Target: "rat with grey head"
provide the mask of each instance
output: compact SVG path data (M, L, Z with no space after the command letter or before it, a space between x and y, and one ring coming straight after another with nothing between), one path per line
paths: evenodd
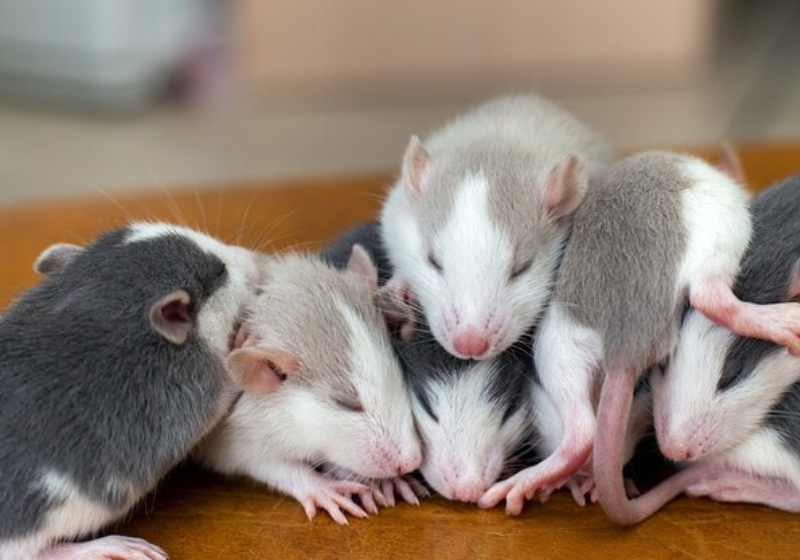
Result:
M414 415L425 451L420 471L429 485L447 499L475 502L522 454L534 446L531 431L528 389L533 367L529 347L519 342L496 358L479 361L458 359L448 352L430 335L426 326L417 322L408 301L388 301L395 293L390 287L382 293L381 304L389 303L394 312L408 323L401 329L406 335L395 341L395 348L400 358L411 393ZM378 265L380 285L390 284L391 269L384 250L379 223L368 223L353 228L334 241L324 253L324 259L340 267L356 244L363 247Z
M543 488L565 484L589 461L595 441L592 467L599 501L611 519L627 525L644 519L681 491L681 477L674 477L636 500L627 500L622 472L625 456L625 438L634 388L640 374L669 355L675 347L681 315L688 299L693 307L716 322L745 335L774 340L800 352L800 305L763 306L742 302L730 291L752 231L745 190L727 175L696 158L665 152L649 152L632 156L615 165L603 181L590 190L576 214L571 237L564 254L553 299L537 337L534 354L542 386L564 434L556 451L540 464L495 486L481 500L481 505L491 506L506 497L508 513L519 514L525 498ZM596 420L593 401L600 372L603 379ZM726 166L737 177L738 162L730 157Z
M249 313L242 331L248 333L240 348L229 355L227 366L253 382L254 389L242 396L227 419L198 450L198 459L220 472L246 474L298 499L311 519L321 507L338 523L347 524L345 512L360 517L377 510L375 502L392 505L395 490L413 504L425 492L419 483L401 477L417 469L421 461L421 451L400 366L392 350L388 329L377 307L377 272L367 253L358 244L352 248L346 270L339 270L313 257L290 255L270 259L260 295ZM352 498L359 496L361 508Z
M385 244L395 275L396 285L403 298L412 297L420 302L433 335L451 354L463 358L487 359L498 355L534 326L550 295L554 275L575 209L579 206L589 184L605 172L612 160L612 150L600 136L550 101L531 95L495 99L456 119L421 142L413 136L404 155L402 175L389 194L381 216Z
M237 391L223 364L245 305L254 296L259 270L252 254L187 229L160 224L134 224L101 236L86 248L60 243L43 252L35 266L46 278L16 302L0 320L0 377L4 388L0 395L0 560L104 558L164 559L166 553L142 540L111 536L79 544L63 542L95 533L126 514L228 411Z
M800 358L792 355L784 348L768 341L738 336L712 322L695 310L690 310L684 321L677 349L664 374L653 378L655 425L659 446L665 456L676 461L692 461L697 465L689 468L695 480L687 487L687 494L709 496L717 500L753 502L800 513ZM753 204L754 234L735 287L735 293L741 300L763 305L800 300L800 176L784 181L761 194Z

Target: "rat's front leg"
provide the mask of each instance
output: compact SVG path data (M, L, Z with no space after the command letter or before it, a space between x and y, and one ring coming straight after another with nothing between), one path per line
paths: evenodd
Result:
M309 519L315 516L319 508L325 509L335 522L344 525L348 524L346 513L362 518L367 517L367 513L353 501L353 495L358 495L369 490L368 486L357 481L343 480L318 473L302 462L275 461L256 465L248 472L251 476L277 490L290 495L302 504Z
M419 505L419 500L430 496L428 489L411 475L404 475L399 477L386 479L369 479L341 467L330 466L324 469L326 475L333 476L340 480L354 481L365 485L366 489L358 494L360 502L364 509L370 513L378 513L378 506L387 507L394 507L398 495L406 502L413 505Z

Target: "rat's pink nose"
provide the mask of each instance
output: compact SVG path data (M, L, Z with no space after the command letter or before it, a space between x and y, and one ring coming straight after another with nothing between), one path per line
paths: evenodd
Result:
M453 345L456 351L460 354L469 357L478 357L486 353L489 347L489 338L477 330L471 328L456 334L453 340Z
M485 487L481 483L477 481L469 483L468 482L458 481L457 485L452 488L452 493L453 499L467 503L476 503L485 491Z

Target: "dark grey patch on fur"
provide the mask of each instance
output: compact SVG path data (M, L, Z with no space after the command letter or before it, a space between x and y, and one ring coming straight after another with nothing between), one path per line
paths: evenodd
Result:
M346 269L354 244L360 244L367 252L378 269L379 286L385 284L391 276L391 266L382 239L381 227L379 222L369 222L356 225L338 237L323 250L319 256L322 261L338 269Z
M423 319L418 318L418 327L412 340L405 342L395 339L394 346L403 367L406 382L435 421L437 417L428 397L430 380L455 378L475 365L474 361L460 359L451 355L434 339ZM498 357L497 375L491 380L488 398L504 407L503 423L523 405L528 393L527 385L536 374L530 354L530 336L526 336ZM344 267L355 243L361 244L377 264L382 281L391 277L391 268L383 246L379 224L373 222L352 228L326 248L321 255L322 259Z
M754 231L749 248L743 260L734 291L741 300L761 304L785 302L800 259L800 177L792 177L772 187L757 197L752 207ZM782 347L767 341L736 337L727 354L718 386L719 391L734 386L748 377L762 360Z
M666 152L648 152L630 157L613 166L604 180L592 187L576 213L570 240L564 253L553 301L581 323L598 331L603 338L607 368L626 367L643 367L664 356L674 344L683 301L676 302L675 288L680 260L685 251L687 237L681 212L681 195L690 185L681 170L688 158Z
M436 419L436 410L432 408L430 394L433 382L441 382L447 385L449 380L455 381L478 364L472 360L463 360L453 356L442 347L430 334L424 322L420 322L419 327L410 341L395 340L395 348L400 358L408 385L433 418ZM524 405L534 366L530 354L530 342L523 339L492 360L494 365L492 378L489 380L487 398L495 406L503 410L502 424Z
M46 514L55 505L41 487L42 476L50 471L69 478L85 496L113 510L123 509L150 489L171 468L185 457L216 415L223 389L224 367L193 330L184 346L173 345L151 330L148 317L151 305L164 295L180 288L192 295L191 313L195 319L206 299L227 280L224 265L179 234L130 244L122 243L129 231L124 229L100 237L62 271L54 273L20 298L0 320L0 500L0 539L18 539L39 530Z
M742 300L760 304L776 303L786 301L800 260L800 177L791 177L772 187L757 197L752 207L754 222L754 232L751 244L745 256L735 288L736 295ZM723 391L747 379L761 362L782 347L766 341L736 337L726 356L717 390ZM780 434L788 448L800 457L800 383L796 383L787 391L765 419L766 424Z

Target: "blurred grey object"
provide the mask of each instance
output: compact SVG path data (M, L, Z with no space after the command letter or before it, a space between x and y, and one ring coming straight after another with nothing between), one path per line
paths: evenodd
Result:
M111 111L130 111L142 107L160 92L174 71L192 52L207 23L207 11L211 3L202 0L0 0L0 92L27 101L34 100Z

